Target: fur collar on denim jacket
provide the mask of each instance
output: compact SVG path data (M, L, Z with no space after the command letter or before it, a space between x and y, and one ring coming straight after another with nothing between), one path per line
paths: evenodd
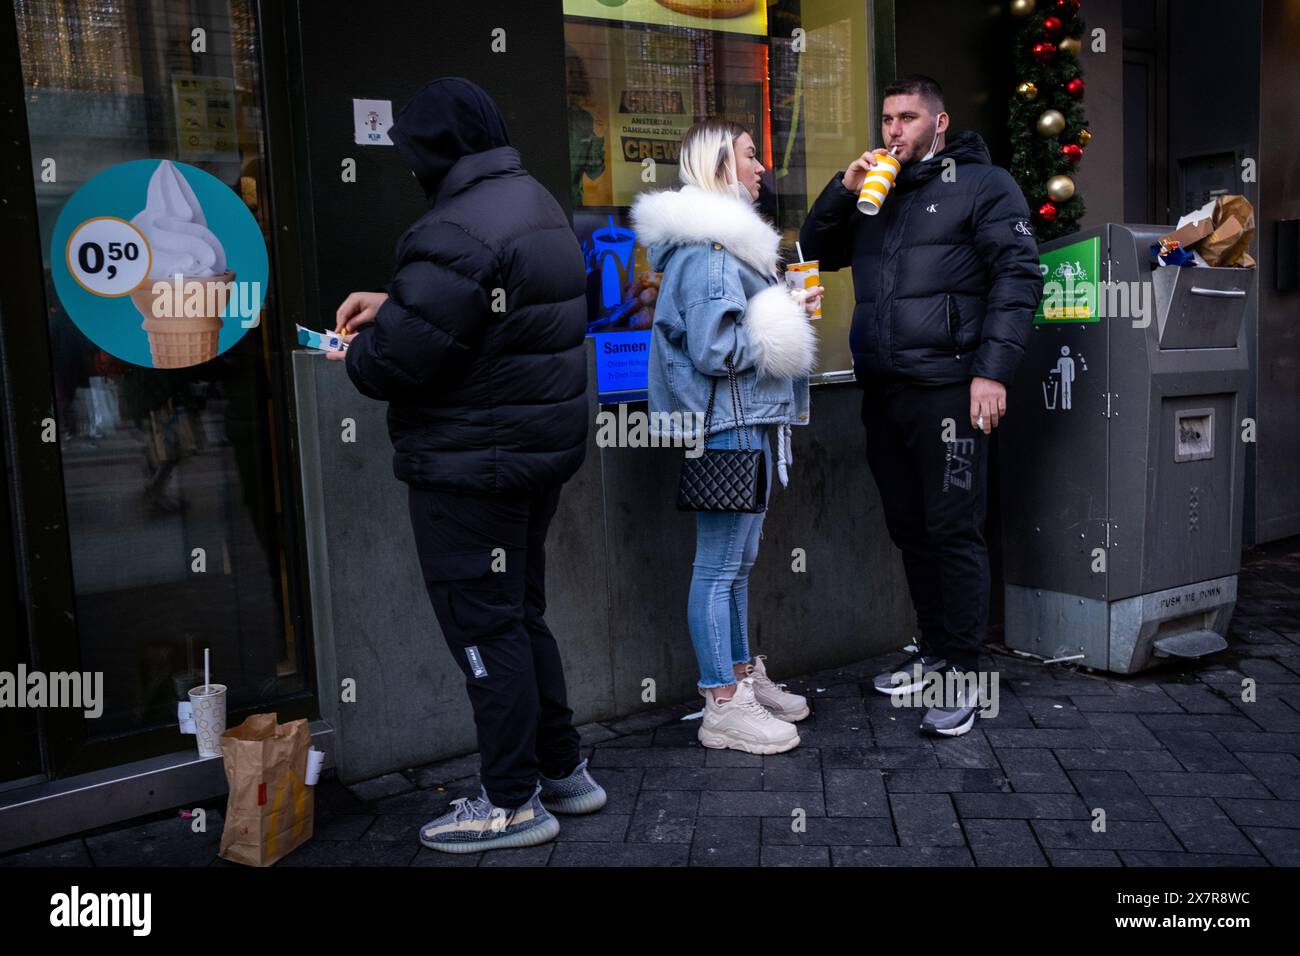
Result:
M776 283L749 298L744 321L756 354L756 367L764 375L783 379L809 375L816 365L816 335L805 311L792 300L779 276L779 254L780 234L748 203L736 197L686 185L680 189L639 194L630 215L639 243L651 251L652 267L665 250L676 246L717 242L760 275Z
M646 249L659 244L671 245L719 242L730 252L760 273L774 278L778 276L780 234L749 204L739 198L689 185L677 190L666 190L644 193L636 196L631 213L639 243Z

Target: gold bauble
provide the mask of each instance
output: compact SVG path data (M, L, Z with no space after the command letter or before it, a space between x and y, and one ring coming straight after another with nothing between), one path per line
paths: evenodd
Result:
M1063 175L1057 175L1049 179L1046 186L1047 193L1052 200L1058 203L1063 203L1069 200L1075 193L1075 184L1069 176Z
M1035 6L1035 0L1011 0L1010 7L1010 12L1012 16L1020 18L1028 17L1034 12Z
M1065 37L1058 43L1058 50L1063 54L1078 57L1081 49L1080 41L1076 38L1070 37Z
M1038 134L1044 137L1058 136L1065 128L1065 119L1062 113L1052 108L1043 112L1037 120L1036 127Z
M1016 89L1017 94L1025 101L1030 101L1036 98L1038 90L1035 84L1031 82L1025 82L1018 85Z
M1077 141L1080 146L1087 146L1092 138L1091 130L1084 128L1086 129L1081 129L1077 135Z

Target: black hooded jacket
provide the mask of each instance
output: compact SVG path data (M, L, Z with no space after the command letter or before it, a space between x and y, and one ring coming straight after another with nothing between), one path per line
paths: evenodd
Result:
M1023 354L1042 289L1037 249L1024 196L1009 172L992 164L984 141L972 131L960 131L931 160L905 165L877 216L865 216L856 209L857 196L842 185L843 171L837 172L812 207L799 233L803 254L828 272L852 265L855 301L850 338L856 380L870 388L906 382L935 385L968 381L973 375L1010 383Z
M398 115L389 134L432 202L431 210L407 229L397 244L397 269L373 324L364 325L349 347L345 366L362 394L387 402L396 477L412 485L476 494L527 492L571 478L584 459L587 433L586 368L583 346L586 323L585 268L580 248L560 205L521 166L495 104L481 88L457 77L430 82Z

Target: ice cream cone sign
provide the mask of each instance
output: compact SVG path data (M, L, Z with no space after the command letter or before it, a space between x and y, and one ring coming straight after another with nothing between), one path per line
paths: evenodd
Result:
M55 224L51 253L53 281L60 300L69 317L96 346L118 359L149 368L180 368L213 360L261 322L269 264L262 230L237 189L199 168L165 159L134 161L107 168L78 189L67 201Z

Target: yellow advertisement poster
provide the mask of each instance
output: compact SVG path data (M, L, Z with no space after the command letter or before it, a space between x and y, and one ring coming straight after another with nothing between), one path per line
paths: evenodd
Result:
M766 0L564 0L563 10L566 15L587 17L628 22L692 28L762 36L767 35Z
M693 47L684 37L672 34L614 31L610 35L610 85L612 196L614 205L630 205L635 195L644 189L676 185L681 140L697 113L694 91Z

